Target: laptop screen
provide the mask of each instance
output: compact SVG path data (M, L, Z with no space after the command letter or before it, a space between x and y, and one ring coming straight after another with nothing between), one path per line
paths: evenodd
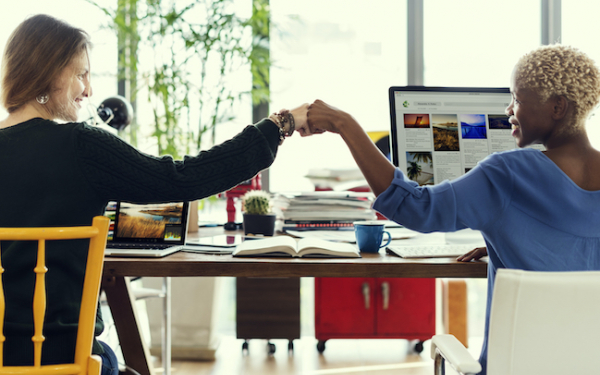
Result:
M511 96L509 88L424 87L420 86L407 86L403 87L390 87L389 94L391 121L391 151L393 163L407 174L410 179L416 181L421 185L435 184L447 179L451 180L460 176L472 168L481 160L491 153L517 148L516 143L511 134L511 126L505 113L505 108L510 104Z
M113 202L107 208L107 215L115 221L111 226L112 233L109 232L109 241L116 242L136 242L152 244L184 244L187 230L187 219L189 207L189 202L179 202L156 204L135 204L123 202ZM114 214L110 211L112 207L114 210Z

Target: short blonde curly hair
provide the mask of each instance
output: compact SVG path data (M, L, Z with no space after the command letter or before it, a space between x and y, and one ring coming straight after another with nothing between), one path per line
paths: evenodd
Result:
M521 87L530 89L538 93L543 102L555 95L563 96L574 105L574 125L581 125L590 113L597 105L600 99L600 72L595 62L584 53L574 47L557 44L542 46L522 56L516 64L514 73L515 82Z

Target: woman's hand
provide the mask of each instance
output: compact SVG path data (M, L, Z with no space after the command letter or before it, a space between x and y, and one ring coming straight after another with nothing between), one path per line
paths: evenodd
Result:
M468 262L472 260L478 260L483 257L488 255L486 247L479 247L472 250L463 255L460 256L455 260L463 262Z
M308 103L305 103L291 110L285 109L281 109L279 112L271 114L269 117L276 125L282 128L285 132L287 137L293 135L293 132L299 128L306 128L307 117Z
M327 104L321 100L317 100L308 106L307 119L305 126L296 126L296 131L298 131L302 137L316 134L320 134L327 131L335 133L340 133L340 127L351 122L356 122L351 115L345 112Z
M309 108L309 103L305 103L291 110L290 112L293 116L295 124L295 130L299 132L299 129L305 129L307 126L307 112ZM302 135L301 131L300 134Z

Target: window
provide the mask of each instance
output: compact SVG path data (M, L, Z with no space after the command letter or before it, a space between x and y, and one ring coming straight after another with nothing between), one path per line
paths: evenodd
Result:
M540 45L541 37L541 6L539 0L508 0L495 2L471 0L446 1L440 0L426 0L424 4L424 81L426 86L444 86L507 87L510 82L510 74L519 57L530 50Z
M388 90L390 86L406 84L406 2L394 0L371 2L339 0L324 1L310 0L298 2L270 0L273 23L271 33L271 56L273 63L271 70L271 112L320 99L353 115L367 131L386 130L390 129ZM347 148L339 136L331 134L320 135L302 139L296 134L281 147L274 165L270 169L270 191L314 191L314 187L305 176L310 168L351 168L356 166Z

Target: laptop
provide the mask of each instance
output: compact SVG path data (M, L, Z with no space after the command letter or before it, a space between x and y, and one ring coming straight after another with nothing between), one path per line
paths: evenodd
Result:
M163 257L178 251L182 249L186 241L189 209L189 202L177 202L154 204L135 204L124 202L110 202L106 209L105 215L111 219L105 256L136 257Z

